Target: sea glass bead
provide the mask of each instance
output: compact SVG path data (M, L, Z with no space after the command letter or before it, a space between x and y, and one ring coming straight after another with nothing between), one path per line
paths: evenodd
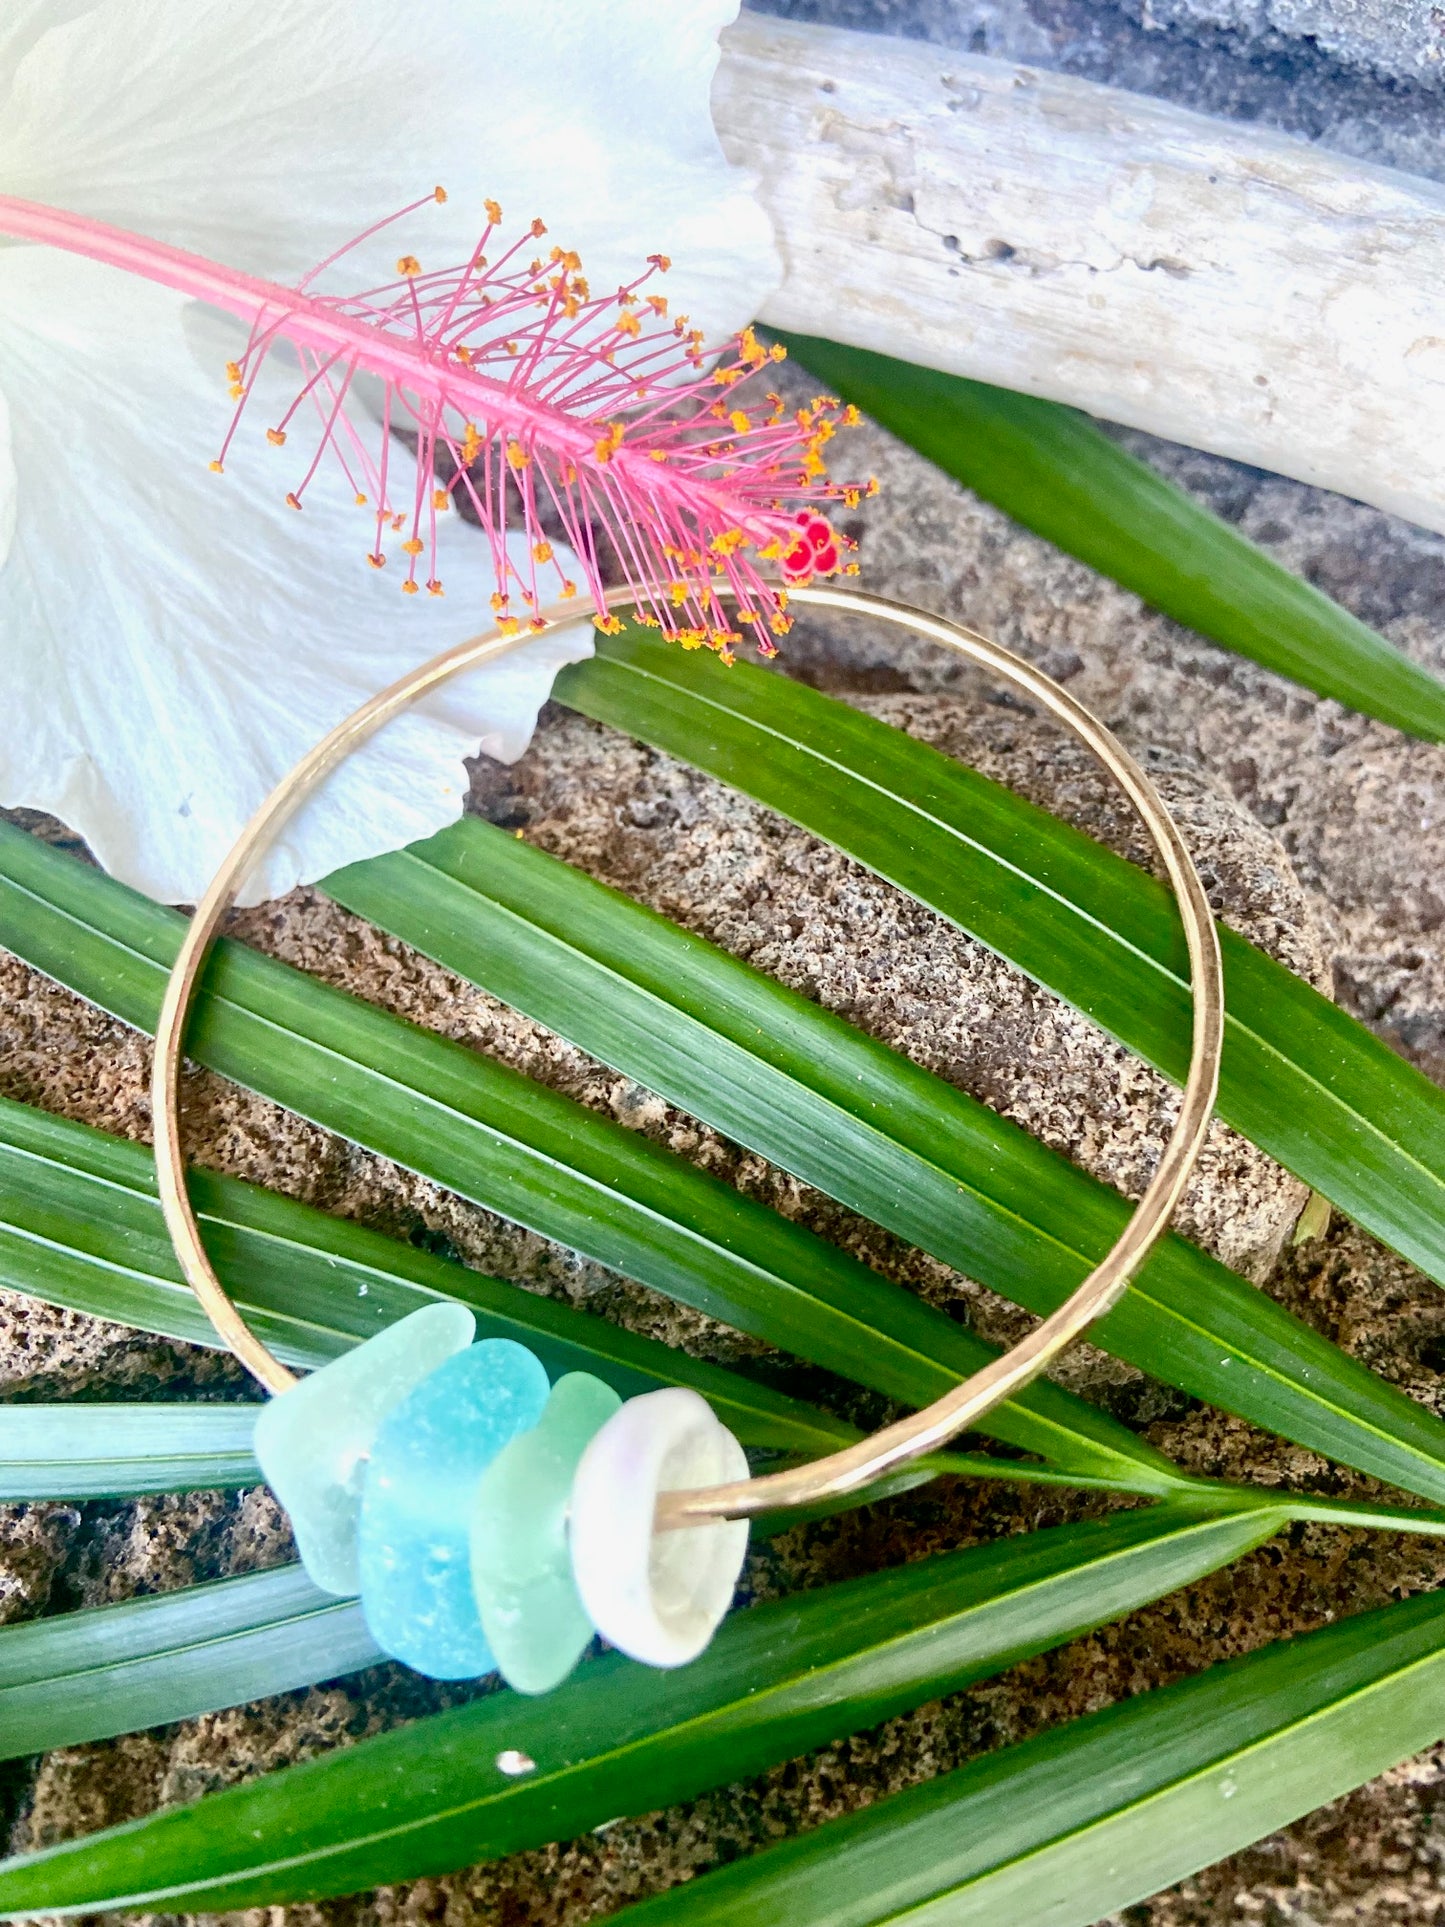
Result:
M265 1478L289 1515L301 1560L313 1582L324 1591L352 1597L361 1591L357 1539L362 1484L373 1440L385 1416L445 1360L470 1346L475 1334L475 1316L463 1305L439 1301L408 1315L305 1378L261 1408L255 1428L254 1449Z
M472 1591L469 1542L477 1482L503 1446L540 1419L550 1390L544 1368L528 1349L509 1340L488 1339L447 1360L390 1412L375 1436L362 1495L359 1541L362 1608L368 1627L381 1649L432 1679L474 1678L494 1667Z
M596 1628L619 1650L654 1667L675 1667L702 1653L728 1608L747 1549L748 1521L732 1521L661 1533L654 1530L655 1504L660 1492L717 1485L747 1478L749 1469L742 1446L697 1393L684 1388L670 1388L631 1399L593 1438L581 1458L572 1488L569 1529L575 1580L583 1603Z
M556 1382L536 1428L511 1439L487 1470L478 1486L471 1540L473 1582L482 1626L499 1671L512 1687L529 1695L548 1692L569 1674L595 1632L576 1589L567 1534L568 1507L575 1469L589 1441L622 1406L621 1397L602 1381L586 1373L572 1373Z

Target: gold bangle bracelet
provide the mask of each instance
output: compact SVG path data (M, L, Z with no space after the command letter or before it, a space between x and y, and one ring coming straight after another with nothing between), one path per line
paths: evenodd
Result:
M1193 1001L1192 1049L1178 1114L1153 1177L1115 1245L1066 1300L1016 1345L934 1403L821 1460L732 1484L660 1495L655 1519L660 1530L814 1504L853 1492L941 1446L1029 1384L1118 1299L1168 1224L1203 1147L1217 1090L1224 1012L1222 969L1216 928L1200 879L1176 825L1148 777L1107 728L1058 684L1002 646L941 617L860 592L817 586L789 590L792 603L873 617L944 646L999 676L1047 710L1094 755L1127 795L1164 863L1185 926ZM256 1337L232 1303L210 1263L188 1198L179 1127L179 1081L187 1019L209 947L244 880L281 828L342 762L390 720L469 669L495 659L527 639L493 632L442 653L374 696L326 736L277 785L238 838L197 908L170 975L156 1036L152 1089L156 1157L161 1204L182 1269L222 1340L273 1395L285 1392L297 1379ZM608 597L611 606L630 605L633 592L619 589ZM553 609L549 621L567 620L572 611Z

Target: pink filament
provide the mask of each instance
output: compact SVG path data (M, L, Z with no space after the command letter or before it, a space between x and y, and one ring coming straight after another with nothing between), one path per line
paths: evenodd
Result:
M669 264L661 257L613 296L593 297L575 256L560 249L523 261L544 230L540 221L488 263L501 211L488 203L489 223L466 265L429 274L404 255L395 281L350 297L316 294L313 282L358 243L348 243L291 290L69 212L0 196L0 233L60 247L127 270L239 315L250 327L249 345L229 370L238 407L220 454L223 462L269 350L282 338L298 349L305 377L293 404L268 437L284 444L301 420L316 423L317 443L289 500L298 509L328 453L375 517L370 559L379 568L399 536L405 590L415 594L422 557L427 588L437 595L436 515L461 496L489 538L497 584L491 607L503 624L540 626L539 605L574 593L543 529L549 518L576 554L601 627L619 626L606 610L600 531L644 621L690 646L705 643L727 656L737 640L716 589L726 584L765 654L787 627L785 582L837 569L847 548L816 509L819 500L856 502L863 490L826 484L821 450L839 422L857 418L827 396L790 414L775 394L761 406L740 401L773 356L746 330L713 362L684 318L668 320L666 300L639 292ZM380 377L386 387L383 428L373 449L344 405L358 373ZM391 427L405 427L417 438L416 484L404 499L394 495ZM531 562L521 571L508 558L509 516L519 517ZM443 453L452 479L438 487L435 462Z

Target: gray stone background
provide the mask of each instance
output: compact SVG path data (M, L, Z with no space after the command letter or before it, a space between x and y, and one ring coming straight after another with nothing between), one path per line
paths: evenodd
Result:
M1217 907L1250 937L1325 988L1437 1079L1445 1067L1445 750L1418 744L1210 647L1021 530L868 427L851 454L885 483L861 528L868 583L986 628L1064 680L1148 759L1187 829ZM772 971L979 1095L1131 1194L1143 1186L1170 1112L1153 1076L976 946L803 835L685 769L557 710L518 767L477 766L472 806ZM346 1923L477 1920L502 1927L572 1927L660 1887L1116 1698L1445 1579L1445 1550L1427 1542L1300 1526L1225 1573L995 1681L688 1805L487 1868L286 1915ZM1442 11L1411 0L1147 0L1112 6L1069 0L804 0L781 10L1018 57L1275 126L1358 155L1445 177ZM1018 1314L969 1282L910 1251L305 891L244 918L251 940L362 995L497 1056L698 1160L1002 1339L1019 1330ZM730 1362L871 1420L869 1402L208 1077L191 1088L188 1123L198 1158ZM1103 1927L1335 1927L1445 1921L1445 1746ZM17 1850L111 1823L354 1739L462 1696L380 1667L362 1676L169 1729L15 1764L0 1782L4 1823ZM1444 1411L1445 1295L1346 1223L1294 1245L1302 1187L1228 1132L1217 1130L1184 1214L1190 1233L1412 1395ZM107 1505L18 1507L0 1515L0 1622L91 1605L276 1562L290 1552L284 1520L264 1492ZM1445 541L1306 487L1130 434L1128 444L1437 672L1445 673ZM1101 782L1035 718L922 646L902 652L870 630L808 626L791 638L787 668L964 757L1135 855L1133 833ZM145 1042L0 953L0 1091L127 1135L149 1136ZM943 1487L772 1540L749 1561L745 1591L756 1598L1102 1509L1049 1491ZM0 1396L246 1396L243 1379L223 1358L0 1297ZM1192 1468L1363 1495L1372 1488L1084 1348L1061 1374Z

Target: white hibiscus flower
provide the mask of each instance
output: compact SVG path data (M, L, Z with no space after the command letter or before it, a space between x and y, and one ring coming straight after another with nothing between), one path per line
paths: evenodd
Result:
M445 207L428 207L416 244L434 258L467 259L489 195L517 216L542 215L602 284L628 278L656 250L674 258L669 295L712 335L741 327L778 278L770 234L745 180L723 162L708 109L719 32L737 0L274 0L5 0L0 17L0 192L105 220L271 280L290 281L437 180L450 190ZM227 322L167 289L46 246L0 243L0 672L8 708L0 744L0 803L49 809L83 834L107 869L164 901L193 900L254 806L312 740L409 665L481 628L493 576L487 543L456 516L446 517L439 554L447 596L405 598L366 562L351 504L310 494L299 518L263 435L266 395L228 455L224 483L207 473L230 412L218 376ZM345 769L251 884L251 901L430 831L457 814L468 754L520 755L558 667L590 652L592 629L582 624L544 633L389 730ZM407 236L392 228L346 258L353 282L388 278Z

